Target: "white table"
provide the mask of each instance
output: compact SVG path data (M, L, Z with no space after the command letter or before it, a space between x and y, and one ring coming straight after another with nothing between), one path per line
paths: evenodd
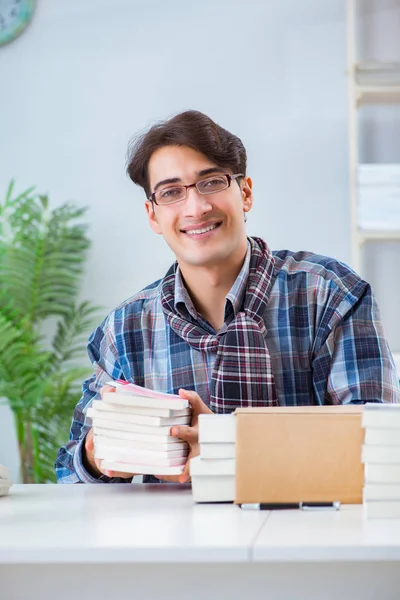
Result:
M400 595L400 521L364 521L361 506L344 507L338 512L267 511L247 512L232 504L194 505L189 485L132 485L13 485L9 497L0 498L0 598L5 600L92 599L101 600L150 599L227 600L263 598L296 600L302 598L323 600L340 599L398 599Z

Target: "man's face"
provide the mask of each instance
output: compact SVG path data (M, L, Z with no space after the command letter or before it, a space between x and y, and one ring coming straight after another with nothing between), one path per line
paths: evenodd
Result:
M176 256L181 268L193 266L216 266L244 256L247 246L244 218L244 213L250 210L252 205L251 180L247 177L241 180L240 188L234 179L226 190L207 195L200 195L194 187L188 189L186 199L177 203L166 205L154 205L149 201L145 202L151 228L157 233L162 235ZM190 148L182 146L165 146L154 152L149 162L149 180L151 192L182 184L188 185L212 176L210 169L215 168L217 173L221 174L221 169L202 154ZM159 183L173 178L176 183ZM230 173L229 169L222 169L226 173ZM206 228L210 230L201 233ZM202 173L207 170L207 174Z

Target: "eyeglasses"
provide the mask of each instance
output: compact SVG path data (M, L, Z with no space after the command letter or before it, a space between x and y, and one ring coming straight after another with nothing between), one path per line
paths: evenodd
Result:
M187 192L189 188L195 187L198 193L202 195L207 195L217 193L230 187L231 181L244 176L243 174L236 174L232 175L228 174L218 174L189 185L182 185L164 188L152 193L148 199L158 205L166 205L176 203L183 201L187 198Z

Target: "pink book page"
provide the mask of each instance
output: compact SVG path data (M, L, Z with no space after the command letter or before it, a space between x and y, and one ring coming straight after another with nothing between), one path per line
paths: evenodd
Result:
M120 392L124 392L139 396L151 398L155 398L162 399L167 398L171 400L175 399L184 400L178 395L171 394L160 392L154 391L150 389L139 386L135 384L129 383L123 380L108 381L106 384L115 387Z

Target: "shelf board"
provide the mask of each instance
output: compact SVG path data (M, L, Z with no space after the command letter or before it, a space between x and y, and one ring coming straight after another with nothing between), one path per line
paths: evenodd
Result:
M357 100L357 104L392 103L400 103L400 63L394 62L392 63L356 63L354 67L354 83Z
M396 86L370 86L356 85L356 90L357 104L396 104L400 103L400 85Z
M379 240L400 240L400 230L365 230L359 229L358 232L359 239L361 243L368 241Z

